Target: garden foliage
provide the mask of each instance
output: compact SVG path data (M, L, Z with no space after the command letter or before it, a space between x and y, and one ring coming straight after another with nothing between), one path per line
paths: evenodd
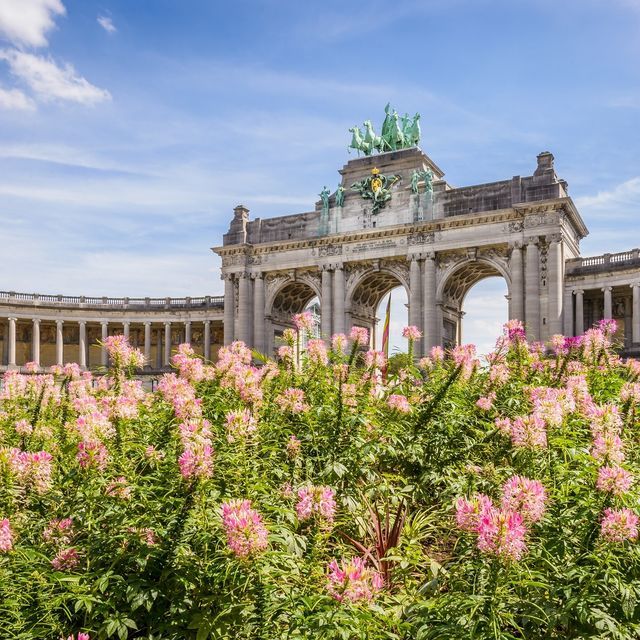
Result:
M493 353L480 363L472 346L433 350L430 357L414 363L415 328L406 328L410 354L401 370L384 377L387 362L381 353L367 350L367 331L359 328L326 342L307 338L309 316L296 316L297 330L287 332L277 360L254 365L255 357L241 342L222 348L216 365L205 364L184 344L173 359L176 372L163 376L155 393L145 393L133 375L142 358L121 336L107 339L112 369L96 378L72 365L44 374L5 373L0 400L0 634L3 639L278 639L407 640L486 638L632 639L640 637L640 572L638 534L640 452L640 364L622 361L612 350L613 324L606 321L580 338L554 337L550 345L528 344L518 322L509 322Z

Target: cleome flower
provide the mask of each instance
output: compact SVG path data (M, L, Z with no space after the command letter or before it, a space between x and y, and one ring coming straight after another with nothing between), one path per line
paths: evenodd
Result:
M299 521L305 521L315 516L324 520L329 523L333 522L336 509L336 503L334 498L335 492L330 487L324 486L312 486L314 485L298 489L298 501L296 505L296 511Z
M380 591L383 586L383 578L378 572L366 566L364 559L357 557L349 559L344 559L339 562L335 559L331 560L328 565L328 576L327 589L331 596L340 602L348 601L352 602L372 600L376 592Z
M252 508L250 500L239 500L235 499L221 504L222 523L226 533L227 543L232 552L238 557L243 559L265 550L268 546L267 531L258 512Z

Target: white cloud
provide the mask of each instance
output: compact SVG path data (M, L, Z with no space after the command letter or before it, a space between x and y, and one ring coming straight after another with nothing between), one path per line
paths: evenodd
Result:
M74 67L68 63L61 68L51 59L16 50L5 49L0 52L0 59L7 60L12 74L24 82L43 100L64 100L89 105L112 99L109 92L93 85L84 78L76 74Z
M631 217L636 218L640 209L640 177L634 177L606 191L599 192L595 195L576 198L576 204L583 216L587 219L591 218L622 219Z
M0 35L7 39L14 44L41 47L47 45L46 33L54 27L54 18L65 13L65 7L60 0L0 0Z
M97 21L100 25L107 33L112 34L117 32L117 28L115 26L111 17L99 15Z
M6 89L0 88L0 109L22 111L31 111L35 110L35 103L26 95L22 91L15 89Z

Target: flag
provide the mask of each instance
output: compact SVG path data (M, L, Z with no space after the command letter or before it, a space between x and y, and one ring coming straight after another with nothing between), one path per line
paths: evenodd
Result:
M382 338L382 351L386 359L388 359L389 353L389 337L390 321L391 299L391 292L389 295L383 329Z

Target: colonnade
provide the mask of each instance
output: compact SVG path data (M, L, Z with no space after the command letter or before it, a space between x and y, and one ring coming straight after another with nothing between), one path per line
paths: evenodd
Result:
M211 360L211 320L193 321L134 321L130 320L120 321L106 321L92 322L85 320L56 319L52 321L55 325L55 364L64 365L64 340L63 329L65 325L76 325L78 329L77 356L75 360L81 368L88 368L87 324L100 325L100 341L104 343L111 327L116 327L116 331L129 339L132 324L144 326L144 354L147 368L154 368L151 363L152 341L152 325L156 325L156 336L158 348L157 352L156 368L166 367L170 365L172 341L172 330L176 327L182 327L185 342L190 343L192 338L192 324L200 324L203 329L203 355L206 360ZM19 321L32 322L31 361L40 366L41 359L41 318L21 318L10 315L7 319L8 326L6 351L7 355L7 367L17 368L17 325ZM108 353L103 343L100 348L100 364L105 367L108 363ZM161 330L157 325L163 325Z

